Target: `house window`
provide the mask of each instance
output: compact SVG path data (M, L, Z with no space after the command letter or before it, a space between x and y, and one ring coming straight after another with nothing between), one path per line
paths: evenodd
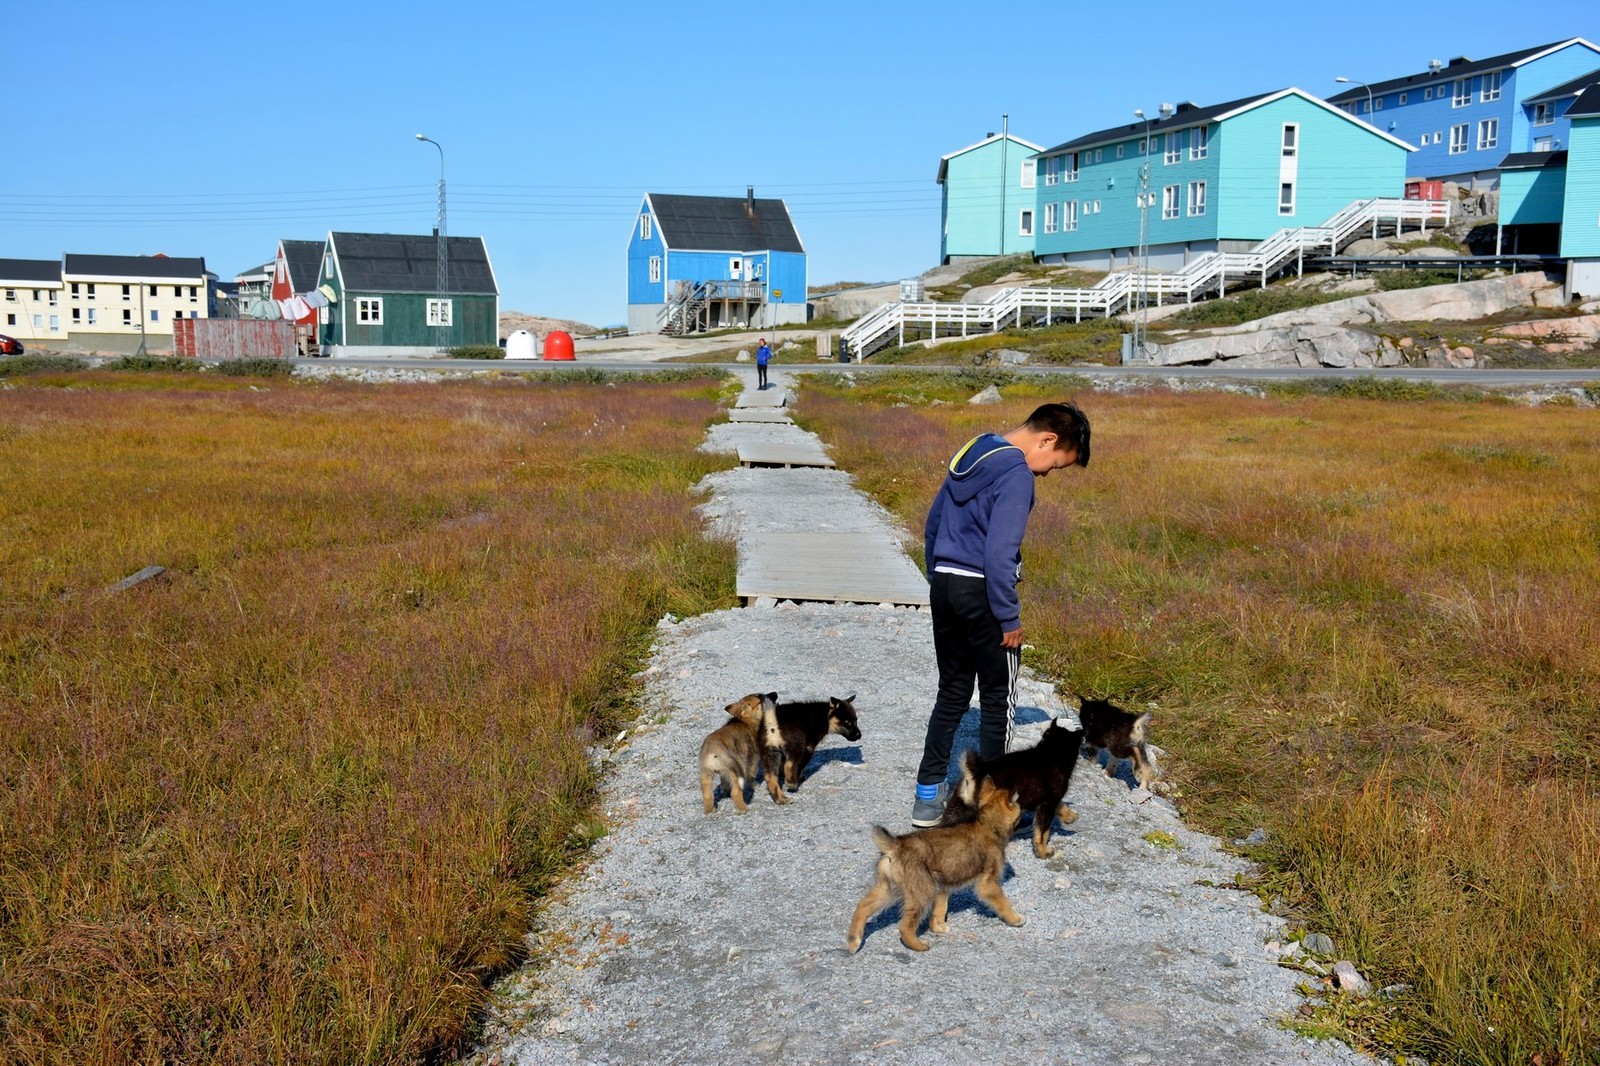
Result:
M14 327L17 323L16 315L13 313L7 313L7 324Z
M131 286L126 284L121 286L123 301L131 300Z
M651 216L647 213L640 215L639 232L640 240L650 240L652 230L651 223Z
M1118 160L1124 158L1125 150L1125 145L1120 143L1115 146L1115 156Z
M33 328L37 329L42 328L42 315L38 314L34 314L31 316Z
M1045 186L1049 186L1057 184L1059 180L1059 174L1058 169L1059 157L1050 157L1045 160L1044 181Z
M5 298L7 302L16 302L17 300L15 289L5 289Z
M356 317L359 324L377 325L383 323L383 300L379 298L357 298L357 310Z
M1553 144L1552 136L1543 136L1535 139L1533 146L1533 151L1538 152L1548 152L1552 150Z
M1033 235L1033 211L1030 209L1022 209L1019 215L1019 236L1029 237Z
M1496 147L1498 140L1498 119L1481 120L1478 125L1477 146L1479 150L1491 149Z
M427 299L426 304L426 324L431 327L448 327L452 325L453 311L453 299Z
M1408 101L1408 93L1404 92L1400 92L1397 96L1397 106L1405 106Z
M94 283L88 283L86 287L86 293L89 298L94 298L96 294L96 287Z
M78 282L72 282L70 288L71 297L77 298L80 294L80 287Z
M1466 123L1451 127L1448 154L1464 154L1467 150L1469 127Z
M1044 204L1043 233L1050 234L1057 232L1058 220L1058 205L1052 202Z
M158 322L160 311L153 309L149 311L149 320L152 322Z
M125 326L130 326L133 324L131 315L132 315L131 309L124 308L122 314L122 324Z
M1021 169L1020 188L1034 188L1036 184L1036 160L1022 160Z
M1279 215L1292 215L1295 211L1295 182L1281 182L1278 210Z
M1288 158L1296 157L1298 149L1298 136L1299 128L1297 123L1285 123L1282 128L1282 156Z
M1424 89L1424 101L1431 100L1433 96L1433 89L1429 87Z
M1102 160L1102 149L1096 148L1094 152L1094 162L1099 164Z
M48 304L53 307L58 305L58 292L55 290L48 290Z
M193 303L197 302L197 286L189 286L189 302Z
M1175 219L1179 217L1180 211L1180 186L1172 185L1163 187L1162 219Z
M1374 110L1382 110L1384 107L1384 98L1381 94L1374 98L1373 104Z
M1175 164L1180 161L1182 148L1180 135L1178 131L1172 131L1165 134L1164 164Z
M1074 152L1063 157L1063 165L1064 169L1063 182L1076 182L1078 179L1078 153Z
M1471 78L1463 78L1454 82L1452 100L1452 108L1468 106L1471 100Z
M1495 71L1480 76L1480 101L1485 102L1492 102L1501 98L1501 87L1502 71Z
M1532 123L1536 126L1549 125L1555 123L1555 104L1551 102L1535 104Z
M151 297L157 296L157 286L152 283L149 287L149 291L148 295Z
M1078 221L1077 200L1073 200L1062 203L1062 232L1075 231L1078 227Z
M1188 183L1188 215L1193 216L1203 216L1206 212L1206 181L1198 181Z
M92 325L96 324L96 309L92 307L87 309L87 323L92 326Z
M75 307L71 309L71 317L72 321L75 325L81 323L81 309Z
M648 272L649 282L653 284L661 281L661 256L651 256L648 260Z
M1189 154L1189 160L1197 160L1206 158L1208 153L1209 127L1197 127L1191 131Z
M51 333L59 332L59 315L49 315L49 329Z

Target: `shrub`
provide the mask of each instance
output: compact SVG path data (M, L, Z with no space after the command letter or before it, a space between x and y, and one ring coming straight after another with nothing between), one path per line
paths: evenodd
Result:
M68 356L42 355L25 355L0 358L0 377L18 376L31 374L71 372L85 369L87 365L84 360Z
M1489 276L1489 272L1484 270L1458 270L1438 269L1414 270L1401 269L1378 272L1375 276L1378 288L1383 291L1403 290L1475 280Z
M1164 321L1167 325L1186 326L1214 326L1235 325L1283 312L1322 304L1341 298L1337 295L1305 289L1278 286L1266 289L1251 289L1232 296L1202 302Z
M123 356L104 365L103 369L115 371L125 371L147 373L194 372L203 369L202 364L191 358L172 356L157 356L148 354Z
M463 345L451 347L444 351L449 358L458 359L492 360L505 358L505 350L495 345Z
M253 357L220 361L212 367L213 372L227 376L292 377L294 370L293 364L287 360L265 357Z

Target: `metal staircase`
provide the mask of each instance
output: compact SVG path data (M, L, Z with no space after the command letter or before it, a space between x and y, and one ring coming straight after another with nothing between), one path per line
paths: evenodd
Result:
M700 326L700 318L710 300L709 284L704 282L696 285L686 280L675 282L675 290L671 298L658 316L659 332L673 336L680 336L697 330Z
M1411 221L1424 230L1430 222L1448 224L1451 205L1446 201L1377 198L1354 201L1319 226L1286 228L1271 235L1247 252L1207 252L1173 273L1112 272L1091 288L1016 287L1000 290L990 302L965 304L931 301L886 303L860 319L841 334L853 359L859 361L897 338L904 345L905 326L928 327L936 338L944 326L948 335L991 332L1022 323L1025 316L1046 325L1068 318L1107 317L1153 303L1156 307L1180 298L1185 303L1225 293L1229 286L1257 280L1264 289L1269 278L1292 268L1301 273L1306 255L1331 255L1361 235L1378 236L1383 226L1391 224L1397 234Z

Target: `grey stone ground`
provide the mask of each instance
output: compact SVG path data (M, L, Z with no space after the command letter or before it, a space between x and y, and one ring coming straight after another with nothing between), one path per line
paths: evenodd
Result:
M899 945L894 907L872 922L858 956L843 948L850 912L874 876L873 823L907 831L914 774L936 683L928 616L916 609L786 604L662 622L647 674L649 702L638 724L610 754L605 808L612 830L586 866L564 885L530 937L537 963L503 981L476 1064L727 1062L739 1059L789 1063L1370 1064L1342 1044L1308 1042L1278 1024L1299 1006L1298 974L1279 965L1269 945L1282 926L1248 895L1215 886L1246 867L1215 840L1187 829L1164 799L1139 800L1128 779L1108 780L1082 761L1068 797L1082 818L1056 838L1061 854L1043 863L1032 855L1024 828L1009 848L1006 891L1028 922L1007 928L968 892L952 900L950 931L919 956ZM760 788L742 817L723 799L712 816L701 813L695 755L702 738L723 721L722 706L746 692L770 690L792 700L856 693L862 741L825 740L792 804L778 808ZM876 530L900 538L887 515L855 490L843 471L734 469L708 477L707 519L729 536L770 529ZM1028 746L1063 705L1050 684L1028 674L1019 691L1019 744ZM707 441L719 451L734 448L744 427L720 426ZM956 748L976 740L969 727ZM1041 491L1071 491L1051 481Z

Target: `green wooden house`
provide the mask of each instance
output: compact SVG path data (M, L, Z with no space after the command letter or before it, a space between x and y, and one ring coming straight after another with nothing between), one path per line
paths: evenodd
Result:
M323 348L331 355L415 355L448 347L498 344L498 284L482 237L447 237L446 283L441 294L438 284L438 238L434 236L330 232L324 251L317 287L331 293L329 313L322 334Z

